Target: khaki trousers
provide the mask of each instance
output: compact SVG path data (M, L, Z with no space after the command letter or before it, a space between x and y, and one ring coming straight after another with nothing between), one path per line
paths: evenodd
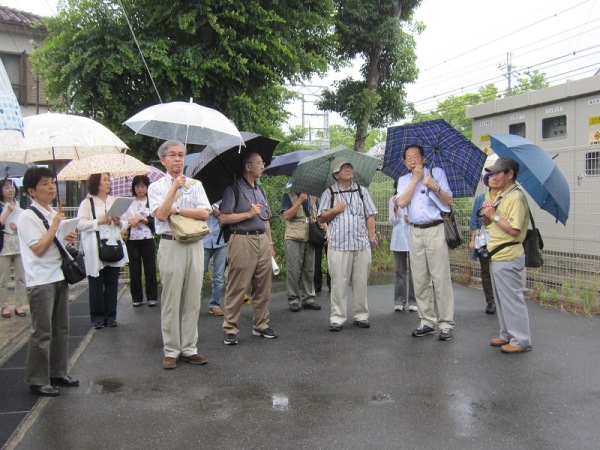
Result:
M352 285L354 308L353 314L354 320L368 320L369 316L367 297L367 286L371 263L371 249L368 247L362 250L352 251L348 251L328 250L328 271L331 276L331 309L330 322L342 325L347 319L347 304L349 293L349 287Z
M0 256L0 301L3 308L9 306L8 302L9 302L8 284L10 279L10 270L11 264L14 268L15 296L15 306L18 307L25 305L27 300L24 279L24 271L20 253L15 255L6 255Z
M200 311L202 282L204 258L204 252L202 240L190 243L181 243L174 240L161 239L157 257L157 261L161 277L162 288L161 307L161 321L164 356L176 358L180 355L189 356L197 354L198 326L198 320Z
M453 329L455 325L453 318L454 308L454 301L450 271L449 256L448 248L445 237L444 226L441 224L430 228L422 229L411 226L410 233L410 248L409 255L414 288L421 323L433 328L437 325L440 329L447 328ZM437 306L439 318L435 314L435 306Z
M252 290L253 328L257 330L263 330L269 327L270 314L269 307L272 280L271 251L271 244L266 234L250 235L232 234L228 243L227 254L229 269L228 279L224 302L224 314L223 331L228 334L237 334L239 330L238 324L244 299L244 295L250 285Z
M308 242L285 239L286 268L286 283L288 304L305 304L314 303L315 299L314 278L315 263L314 261L315 251L313 246Z

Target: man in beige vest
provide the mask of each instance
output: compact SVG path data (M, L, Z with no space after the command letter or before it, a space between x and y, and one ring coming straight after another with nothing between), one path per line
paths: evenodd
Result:
M308 240L309 234L309 222L315 222L317 210L316 198L303 193L298 193L291 191L282 196L282 205L281 210L286 221L285 240L286 266L286 281L288 301L290 311L297 312L301 309L320 310L321 306L315 302L314 275L314 262L315 250Z

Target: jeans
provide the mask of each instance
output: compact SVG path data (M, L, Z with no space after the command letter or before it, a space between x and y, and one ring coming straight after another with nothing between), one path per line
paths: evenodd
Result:
M213 264L212 289L211 298L209 303L209 307L220 307L220 299L224 284L224 277L227 255L227 246L216 248L204 248L204 274L207 273L211 256L213 259Z

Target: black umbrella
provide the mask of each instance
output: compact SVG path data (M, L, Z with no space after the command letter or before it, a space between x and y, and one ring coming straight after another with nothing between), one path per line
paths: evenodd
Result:
M279 141L253 133L241 132L245 145L240 148L236 146L224 150L216 146L209 145L193 159L189 161L185 171L186 175L201 181L210 202L213 203L221 199L225 188L232 183L243 174L242 162L246 155L253 153L259 153L267 166L270 162Z

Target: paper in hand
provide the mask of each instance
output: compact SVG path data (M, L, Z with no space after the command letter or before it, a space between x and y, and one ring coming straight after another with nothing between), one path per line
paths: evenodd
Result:
M123 215L129 208L134 201L134 199L132 198L118 197L108 211L107 210L106 216L111 217L119 217Z
M70 219L66 219L60 222L56 235L60 242L64 242L66 236L72 232L77 230L77 227L79 220L78 218L74 218Z

